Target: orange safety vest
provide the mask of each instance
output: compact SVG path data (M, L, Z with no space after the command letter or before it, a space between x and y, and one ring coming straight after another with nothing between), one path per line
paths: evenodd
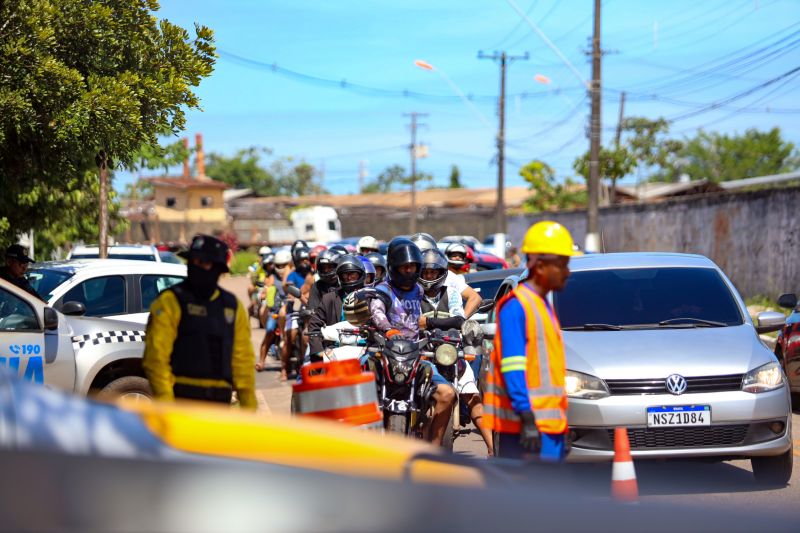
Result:
M539 432L551 434L561 434L567 432L567 397L564 389L566 368L563 342L559 323L554 314L550 313L544 300L524 283L520 283L515 290L507 294L497 305L498 323L500 310L511 299L516 298L523 307L526 323L526 351L524 365L526 372L529 397ZM514 411L509 397L505 389L505 381L501 371L502 349L501 329L498 324L491 356L491 367L487 373L486 388L484 395L484 423L492 430L504 433L521 433L521 418Z

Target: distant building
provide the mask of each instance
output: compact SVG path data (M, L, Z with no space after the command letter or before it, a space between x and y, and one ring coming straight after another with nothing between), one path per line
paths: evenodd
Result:
M153 197L142 201L131 201L122 209L122 213L130 222L130 228L123 239L129 242L172 242L178 244L187 244L196 233L215 233L226 231L229 227L224 198L224 191L230 187L226 184L205 176L204 153L202 142L202 134L196 134L196 167L195 176L191 175L189 161L184 161L182 175L139 178L153 184Z

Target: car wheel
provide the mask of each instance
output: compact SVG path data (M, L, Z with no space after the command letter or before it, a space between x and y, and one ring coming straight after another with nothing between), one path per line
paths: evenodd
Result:
M139 376L126 376L112 381L99 391L97 398L103 400L115 400L121 398L137 401L144 401L148 402L152 401L154 395L147 379Z
M756 480L760 485L779 486L785 486L791 478L793 467L793 451L791 448L783 454L776 456L755 457L751 459L752 469Z

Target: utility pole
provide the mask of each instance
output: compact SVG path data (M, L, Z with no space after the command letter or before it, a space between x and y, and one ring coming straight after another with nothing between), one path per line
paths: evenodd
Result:
M363 193L366 178L368 177L367 166L367 160L360 160L359 163L358 179L359 187L359 193Z
M529 56L527 52L523 55L514 56L508 55L505 51L501 52L495 52L490 55L485 54L480 50L478 54L478 59L490 59L494 61L499 61L500 67L500 94L498 102L499 127L496 141L498 152L498 176L497 193L496 216L496 232L501 233L507 233L504 194L504 167L505 159L504 155L505 143L505 112L506 76L507 66L516 60L528 60Z
M409 225L409 233L413 234L417 232L417 215L416 192L416 186L417 176L416 169L417 149L416 136L417 128L423 125L416 120L420 117L428 117L427 113L412 112L403 115L411 118L410 130L411 132L411 142L409 146L411 167L411 209Z
M108 167L113 165L111 158L107 155L105 151L101 150L96 155L95 161L99 169L100 188L99 209L99 258L103 259L107 258L107 249L108 217L107 213L108 193L108 176L107 171Z
M601 0L594 0L594 32L592 42L592 61L591 100L590 149L588 196L587 229L585 245L586 251L595 252L599 251L600 246L598 217L600 165L599 161L601 134L601 65L602 53L600 45L601 19Z
M624 117L624 110L626 94L623 90L621 93L619 113L615 139L615 148L619 150ZM613 205L616 200L616 176L612 180L609 198L611 204Z

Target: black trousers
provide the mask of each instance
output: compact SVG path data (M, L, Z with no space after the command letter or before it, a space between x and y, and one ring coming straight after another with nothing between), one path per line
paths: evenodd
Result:
M232 388L212 387L203 387L176 383L173 387L174 398L205 401L230 404L232 397Z

